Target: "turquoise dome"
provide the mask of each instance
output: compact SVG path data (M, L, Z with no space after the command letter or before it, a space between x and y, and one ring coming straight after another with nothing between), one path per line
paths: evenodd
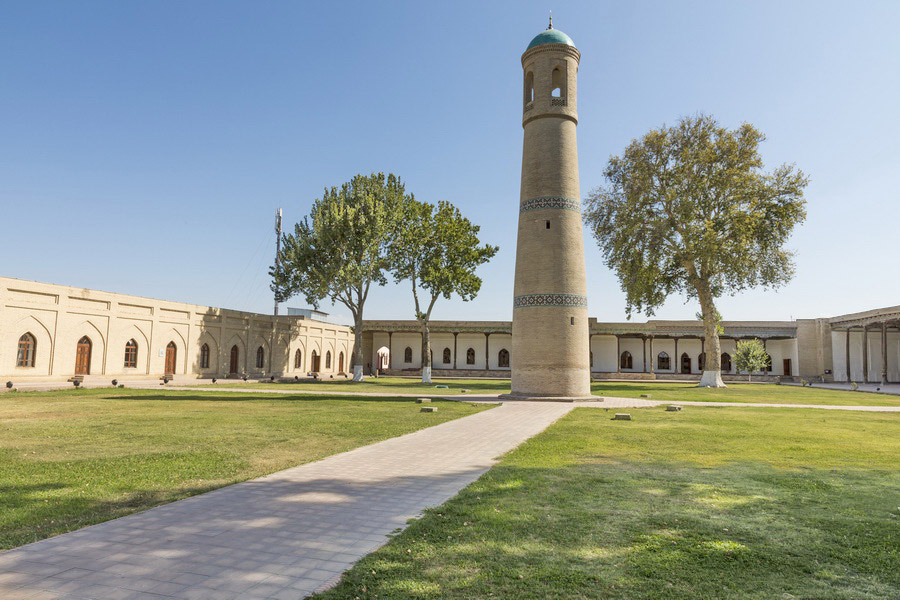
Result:
M542 44L563 44L574 47L576 47L572 39L568 35L561 31L556 29L548 29L535 36L529 44L526 50Z

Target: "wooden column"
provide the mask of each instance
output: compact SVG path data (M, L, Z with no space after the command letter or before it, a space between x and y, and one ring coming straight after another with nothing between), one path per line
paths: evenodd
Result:
M647 371L647 340L646 336L642 336L642 340L643 368L643 372L646 373Z
M388 332L389 338L388 348L389 350L389 357L388 368L390 371L393 367L393 361L394 355L392 347L392 332L390 331Z
M852 381L851 376L851 370L850 347L850 328L848 327L846 331L845 357L847 381L848 383Z
M673 358L676 366L672 371L677 374L681 372L681 363L680 356L678 352L678 339L676 336L674 339L675 344L675 348L674 352L675 356Z
M489 337L490 333L485 333L485 359L486 357L485 365L485 369L489 371Z
M453 334L454 338L453 355L453 369L456 370L457 368L457 344L458 332L454 332Z
M703 357L703 369L699 369L700 365L698 364L698 370L702 371L706 370L707 366L707 357L705 357L705 337L701 337L701 354ZM697 362L699 363L699 358Z
M888 366L887 355L887 341L886 337L887 329L886 322L882 322L881 341L882 339L882 358L881 381L881 385L884 386L888 384L887 377Z
M867 333L868 329L867 325L863 325L863 353L862 351L863 358L863 382L868 383L868 337Z
M650 354L650 373L654 375L655 363L655 356L653 350L653 336L651 335L649 340Z
M869 383L869 325L863 325L863 383Z
M620 336L616 335L617 344L616 365L616 373L619 373L621 370L621 351Z

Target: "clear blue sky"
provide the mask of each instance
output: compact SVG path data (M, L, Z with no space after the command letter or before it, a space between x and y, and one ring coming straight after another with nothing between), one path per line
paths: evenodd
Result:
M520 56L530 39L546 26L547 8L554 8L554 25L569 34L583 54L579 77L579 142L582 195L601 184L605 161L649 129L702 110L731 127L748 120L769 136L762 149L768 166L793 161L810 176L808 219L790 243L798 251L796 280L779 292L754 291L719 301L725 319L755 319L827 316L900 303L898 268L900 208L900 2L881 2L479 2L41 2L5 0L0 7L0 210L3 224L0 275L260 312L272 310L266 271L274 253L273 212L283 206L287 224L301 219L323 187L339 184L358 172L391 171L401 175L420 200L451 200L482 228L483 239L502 247L495 259L480 271L485 283L475 302L439 301L435 319L510 319L522 137ZM602 263L595 241L586 235L590 314L602 320L624 319L624 300L615 277ZM414 310L407 286L375 289L365 310L367 318L410 318ZM658 312L658 318L692 318L698 308L675 297Z

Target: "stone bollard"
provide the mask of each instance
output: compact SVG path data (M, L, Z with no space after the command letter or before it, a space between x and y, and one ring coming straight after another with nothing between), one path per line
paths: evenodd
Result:
M632 419L631 414L627 413L616 413L612 420L626 420L631 421Z
M416 402L420 404L425 403L431 403L431 399L429 398L418 398L417 397Z
M677 412L682 410L682 406L674 405L670 405L666 407L666 411L669 412Z
M640 394L640 398L649 399L651 398L651 395L649 394Z
M429 406L425 406L420 409L420 412L424 412L429 413L437 412L437 407Z

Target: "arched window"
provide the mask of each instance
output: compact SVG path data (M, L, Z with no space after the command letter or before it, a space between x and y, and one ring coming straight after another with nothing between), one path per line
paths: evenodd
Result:
M34 336L29 333L25 333L18 339L17 361L16 363L17 367L34 367L35 363L35 356L36 342Z
M502 368L510 366L509 363L510 356L508 350L504 349L499 350L498 357L498 366Z
M705 353L700 353L698 356L698 370L703 371L705 370Z
M407 363L411 363L412 361L412 351L411 347L406 347L404 351L404 362Z
M238 373L239 367L239 349L237 345L233 345L230 351L229 373L234 374Z
M526 106L531 103L534 99L534 77L533 72L529 72L525 75L524 86L524 103Z
M659 352L657 359L657 370L668 370L671 368L670 359L669 355L665 352Z
M344 356L343 352L339 352L338 363L338 371L340 372L344 372Z
M475 352L473 348L469 348L466 353L466 364L470 365L474 365L475 363Z
M767 352L766 357L766 364L763 370L763 371L767 373L772 371L772 357Z
M125 368L137 368L137 355L138 347L135 340L131 339L125 344L124 365Z
M443 351L443 363L446 364L450 364L451 362L451 352L449 348L445 348Z
M331 354L330 350L326 351L325 360L325 368L330 370L331 366Z
M727 353L723 353L721 356L721 370L724 372L732 372L732 367L731 356Z
M210 360L210 349L208 344L204 343L201 347L200 352L200 368L205 369L209 368Z
M298 348L295 352L294 359L294 368L299 370L302 366L302 354L301 349Z
M681 374L691 374L691 357L686 353L681 354Z
M263 347L261 346L257 348L256 357L256 368L260 369L264 368L265 353Z
M620 369L633 369L633 359L631 353L628 351L623 351L620 357Z
M564 84L563 72L559 67L553 69L551 79L551 97L560 98L564 96L563 92Z

